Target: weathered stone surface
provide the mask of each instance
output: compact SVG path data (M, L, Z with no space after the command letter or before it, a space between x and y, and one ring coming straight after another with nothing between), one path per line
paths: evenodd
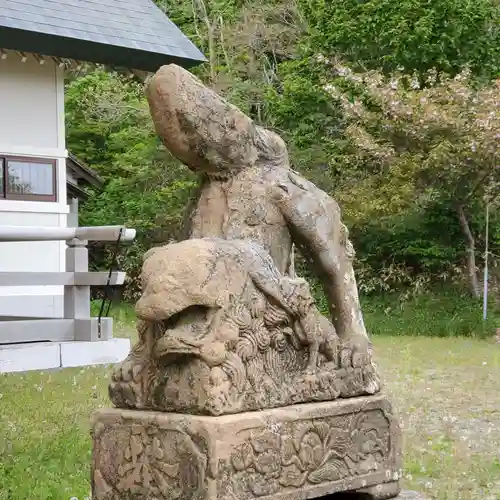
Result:
M109 394L117 409L98 412L94 426L93 497L97 500L250 500L255 498L295 500L352 491L372 500L382 500L399 495L400 459L400 433L388 402L380 393L380 385L362 315L353 268L354 251L337 204L329 195L290 169L286 145L278 135L261 127L182 68L172 65L161 68L148 84L147 94L156 131L168 149L201 177L201 192L188 223L187 240L150 250L145 254L141 278L143 293L136 306L139 340L126 360L114 369ZM316 306L307 281L295 275L294 250L298 247L323 285L331 316L324 317Z
M334 327L317 309L306 281L280 274L268 253L256 243L249 241L206 238L188 240L156 249L148 254L143 267L144 292L136 307L137 314L153 341L143 343L143 351L134 350L138 362L118 367L111 384L111 397L116 406L215 415L283 406L300 402L321 401L372 393L379 382L371 365L350 366L350 355L344 356ZM134 372L141 361L144 368Z
M332 402L300 405L270 410L215 417L121 410L102 410L95 415L93 427L94 439L93 464L93 499L99 500L145 499L170 500L177 498L184 500L229 500L314 498L342 491L363 490L378 485L393 496L398 494L397 481L401 474L399 428L392 414L389 402L381 395Z
M146 92L150 105L151 114L157 134L174 156L194 170L222 175L226 174L231 175L234 171L241 170L256 163L258 155L258 151L253 142L255 126L250 118L204 85L196 76L174 64L161 67L149 82Z
M200 82L193 74L173 64L162 68L148 81L147 94L156 131L168 149L191 169L201 175L204 180L199 201L192 217L190 235L194 238L214 237L254 240L267 250L281 273L293 273L292 243L302 248L306 257L310 258L319 277L323 281L326 295L330 302L332 317L340 337L359 346L359 351L366 351L368 342L359 304L357 288L352 266L354 250L349 240L347 228L342 222L338 204L326 193L290 169L285 142L276 134L256 125L252 120Z
M228 264L225 275L210 276L210 287L198 288L210 271L212 258L209 250L187 245L182 250L154 249L146 257L142 276L145 296L139 301L139 342L123 365L115 372L110 389L111 400L119 407L220 414L310 401L377 393L381 389L360 307L352 263L354 252L337 203L324 192L290 169L286 147L280 136L255 125L250 119L202 84L197 78L178 66L170 65L160 69L148 84L147 93L156 130L168 148L204 179L199 200L190 222L190 239L197 240L216 238L248 241L248 248L255 244L261 247L260 258L252 261L253 273L265 281L271 260L276 281L296 280L297 293L282 302L263 290L254 306L250 298L232 297L229 288L239 280L230 275L235 262ZM194 335L193 328L213 317L218 306L213 301L224 293L224 311L241 306L243 316L235 320L252 322L232 329L233 339L205 346L205 356L195 355L193 349L175 355L167 338L165 325L172 317L181 318L185 335ZM300 247L321 280L330 305L331 323L314 308L306 282L295 277L293 245ZM188 391L177 389L185 378L220 387L228 386L227 377L239 380L240 389L211 409L212 401L206 402L204 392L190 386ZM270 395L252 394L249 388L242 390L252 371L257 374L274 374L267 380L253 381L266 387ZM232 362L225 354L237 352ZM153 257L171 252L168 258ZM276 312L275 322L267 321ZM207 361L209 349L213 361ZM223 358L226 366L220 369Z

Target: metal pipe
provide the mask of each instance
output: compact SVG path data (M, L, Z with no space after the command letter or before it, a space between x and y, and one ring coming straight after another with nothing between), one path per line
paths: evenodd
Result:
M136 234L136 229L127 229L122 226L106 226L84 227L48 227L26 226L0 226L0 242L43 241L68 241L74 239L93 241L116 241L118 238L122 229L121 241L134 241Z
M484 269L483 292L483 320L486 321L487 320L488 306L488 274L489 240L489 201L487 198L486 203L486 217L485 240L486 244L485 248L484 261Z

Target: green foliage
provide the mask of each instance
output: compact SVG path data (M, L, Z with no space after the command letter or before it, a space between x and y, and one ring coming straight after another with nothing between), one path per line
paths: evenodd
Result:
M258 0L155 0L206 55L209 62L192 70L202 79L258 122L279 132L287 141L293 167L338 199L357 251L358 284L365 295L394 290L408 298L440 280L457 281L463 273L465 248L454 204L459 196L464 198L468 221L476 240L476 256L481 266L484 247L484 205L481 194L467 189L480 179L480 169L471 169L466 161L452 168L476 139L466 125L474 121L466 114L433 128L420 127L417 115L397 120L360 85L355 85L334 69L338 56L359 66L393 72L402 65L408 75L416 71L420 77L430 68L457 74L469 62L475 76L499 74L498 3L442 0L431 2L408 0L395 4L383 0L327 2L320 0L306 0L262 2ZM184 211L194 192L197 180L162 148L153 131L142 84L115 73L92 72L68 82L67 92L68 147L102 175L106 182L104 192L95 195L82 209L82 224L126 224L139 230L135 244L127 249L119 263L131 276L126 296L132 299L137 291L137 275L145 249L178 237ZM336 85L353 105L362 98L371 116L355 121L342 102L332 95L331 85ZM500 218L497 207L491 209L490 240L494 254L500 253ZM97 246L92 250L94 265L101 267L109 265L109 251ZM480 148L472 155L475 165L488 164L492 157L487 148ZM412 100L411 80L395 75L403 82L405 103ZM367 136L377 144L375 150L359 146ZM494 126L490 131L488 147L496 147ZM389 162L384 156L391 147L396 153ZM494 91L487 99L496 99Z
M389 72L402 68L411 73L415 71L424 73L433 68L446 73L458 73L464 65L470 64L476 74L483 76L500 75L500 4L495 0L404 0L397 2L389 0L343 0L339 1L319 0L301 0L301 4L313 31L309 45L313 53L321 52L328 56L338 56L366 69L382 69Z
M341 108L323 88L321 81L324 76L324 69L309 59L301 59L280 64L277 74L279 83L268 87L266 93L266 108L268 119L268 126L274 127L287 141L293 166L328 192L333 193L334 185L338 172L331 168L330 161L339 151L335 140L342 132L343 124Z
M90 164L105 179L105 190L95 193L85 204L82 211L81 223L87 225L104 225L123 224L137 230L137 238L133 245L122 251L120 265L128 274L129 280L125 296L133 300L138 289L137 277L142 263L142 254L152 246L170 241L175 238L180 229L184 208L196 183L194 177L162 147L153 129L142 85L117 74L94 72L69 83L66 95L69 148L79 157ZM92 263L97 267L105 267L110 265L110 247L93 246Z
M299 149L316 146L319 140L326 136L334 136L338 134L341 117L341 109L336 103L332 102L331 96L323 88L321 84L322 68L306 59L286 62L279 65L279 84L268 88L266 95L266 101L270 118L270 125L280 128L287 132L294 145Z
M411 272L409 276L429 275L437 279L441 273L446 272L453 274L453 264L460 260L463 254L462 248L453 244L461 239L460 231L454 213L445 206L436 203L422 210L417 209L385 218L370 221L362 225L356 225L351 234L358 253L361 257L363 265L372 270L381 269L388 269L392 266L405 268ZM447 227L448 231L443 231L442 227ZM445 263L451 264L446 269Z
M142 86L115 73L107 73L103 71L94 71L79 78L71 80L66 87L66 118L68 142L74 154L98 169L105 178L111 177L116 173L113 169L116 155L126 151L127 147L140 148L144 140L156 141L148 117L147 107L144 99ZM124 139L127 134L131 135L129 143ZM98 168L104 165L108 168Z
M421 287L423 274L432 279L450 278L455 272L458 263L468 255L469 276L475 276L475 264L470 257L474 252L474 243L480 242L484 221L485 198L498 201L500 174L498 167L500 160L498 145L499 114L492 111L500 106L498 83L475 86L466 70L452 78L443 75L439 80L431 73L426 76L427 86L422 86L417 74L410 78L395 72L388 78L378 72L355 73L348 67L322 60L332 71L332 77L324 85L335 101L343 104L345 127L343 133L346 143L340 162L346 165L338 198L354 219L353 233L362 263L362 277L379 268L381 290L392 284L407 285L412 276ZM496 234L499 218L493 209L491 234ZM478 296L477 282L471 278L470 289ZM375 291L373 283L364 289ZM367 201L360 206L360 199Z

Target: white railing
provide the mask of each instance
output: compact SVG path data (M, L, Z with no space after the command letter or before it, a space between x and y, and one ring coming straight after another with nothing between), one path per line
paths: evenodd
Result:
M122 241L133 241L137 232L133 229L127 229L122 226L106 226L84 227L54 227L42 228L35 226L0 226L0 241L9 242L32 241L69 241L73 239L78 239L84 241L116 241L118 238Z
M108 285L114 286L123 284L126 276L124 272L89 272L87 241L111 241L129 242L134 240L136 233L134 229L128 229L122 226L72 227L59 228L55 227L42 228L38 227L0 226L0 242L65 241L67 245L66 252L66 270L62 272L0 272L0 286L64 286L64 318L43 318L31 317L29 311L22 317L0 317L0 344L46 341L96 341L107 340L112 337L112 318L100 318L91 317L90 304L90 287Z

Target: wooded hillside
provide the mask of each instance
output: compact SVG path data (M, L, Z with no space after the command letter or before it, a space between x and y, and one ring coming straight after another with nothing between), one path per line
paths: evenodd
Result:
M294 167L335 197L341 205L356 249L359 286L365 295L394 291L403 296L440 283L452 283L479 298L485 246L485 208L490 203L490 262L493 278L500 260L500 214L498 206L500 162L500 5L492 0L403 0L397 3L386 0L302 0L262 2L258 0L156 0L159 5L205 54L209 62L194 72L258 122L280 133L288 144ZM68 148L100 173L107 183L104 192L95 195L83 208L82 223L103 225L123 223L138 230L138 241L123 255L121 265L132 277L126 292L129 299L136 293L136 278L144 249L177 238L186 205L196 191L196 179L163 149L153 131L141 82L116 74L97 71L76 74L67 84ZM96 249L93 261L98 265L105 263L108 255Z

